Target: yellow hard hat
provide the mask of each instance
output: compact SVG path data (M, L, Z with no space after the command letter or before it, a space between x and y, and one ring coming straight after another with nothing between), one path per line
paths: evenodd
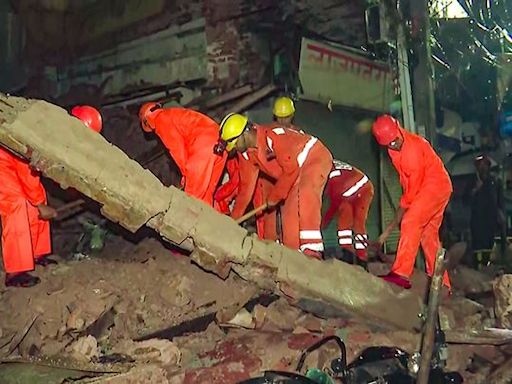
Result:
M243 133L247 126L248 121L247 117L240 114L230 113L224 117L220 125L221 134L221 138L226 144L226 150L231 151L234 147L238 139Z
M291 116L295 113L295 109L293 101L288 97L280 97L275 101L273 111L273 115L277 117L282 117L282 118Z

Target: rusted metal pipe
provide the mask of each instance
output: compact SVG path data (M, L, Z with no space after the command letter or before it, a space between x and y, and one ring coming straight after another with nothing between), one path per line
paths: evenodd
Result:
M444 248L441 248L437 253L435 263L435 267L430 286L426 320L424 326L421 349L420 365L416 384L428 384L435 339L435 334L437 322L439 305L443 281L443 276L445 269L444 257L446 252Z

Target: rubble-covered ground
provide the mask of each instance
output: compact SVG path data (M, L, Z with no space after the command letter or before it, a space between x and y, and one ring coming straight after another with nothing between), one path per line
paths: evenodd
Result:
M234 383L254 376L266 369L293 371L302 350L325 335L338 335L346 342L349 362L367 346L376 345L396 346L413 353L419 349L420 336L406 331L386 331L347 319L321 319L292 306L284 299L263 292L232 274L225 280L204 271L190 262L187 256L170 250L157 240L148 238L133 244L119 236L111 236L103 250L89 259L74 261L67 257L70 247L56 240L56 248L66 250L58 265L35 269L42 282L38 286L28 289L0 288L0 353L5 363L0 365L1 383L18 383L21 377L27 383L60 383L70 379L75 382L120 383ZM492 284L495 272L490 270L483 274L460 265L452 274L454 294L445 300L441 312L441 321L450 343L447 369L461 371L467 383L479 383L512 357L512 348L507 345L508 334L497 336L478 333L485 327L511 327L508 317L511 306L506 295L497 293L499 300L495 303ZM325 367L335 356L336 350L329 346L306 361L308 366ZM497 280L494 290L508 292L509 274ZM424 289L427 280L418 272L415 281L416 289ZM374 263L369 270L376 274L386 270L386 264ZM30 364L6 363L21 360ZM341 282L340 289L350 289ZM54 237L60 232L56 227Z

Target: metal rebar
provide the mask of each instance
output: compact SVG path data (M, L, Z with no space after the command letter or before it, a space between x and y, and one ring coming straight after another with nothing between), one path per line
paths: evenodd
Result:
M445 258L445 249L441 248L436 255L435 265L430 287L427 309L427 313L422 340L421 350L420 365L416 384L428 384L429 380L430 368L434 346L439 304L440 300L443 281L443 276L445 269L444 256Z

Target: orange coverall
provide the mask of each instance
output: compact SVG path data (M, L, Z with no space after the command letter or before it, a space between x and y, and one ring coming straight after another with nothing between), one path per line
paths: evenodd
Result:
M259 161L257 155L257 151L252 148L247 151L238 155L240 170L240 185L231 216L236 219L242 216L246 210L251 200L255 209L268 201L268 197L275 183L275 181L281 174L281 169L274 159ZM274 241L278 239L276 225L276 213L275 209L260 212L256 217L258 236L263 239ZM265 171L260 173L260 166L264 167Z
M432 275L437 251L441 246L439 235L439 229L442 222L444 211L448 203L453 190L450 178L441 160L427 141L422 137L400 128L404 141L400 151L387 150L392 162L398 173L403 191L399 206L406 209L400 227L401 233L396 258L392 267L392 272L405 277L410 277L413 271L416 257L420 244L424 252L426 261L426 268L428 275ZM444 276L444 284L450 288L450 283L447 272Z
M247 151L254 153L258 170L277 180L268 196L267 201L277 202L283 200L285 201L281 209L283 229L283 244L294 249L318 251L323 251L323 243L320 229L322 196L328 175L332 167L332 157L328 149L315 137L286 128L270 128L257 126L257 148ZM271 160L275 159L275 163Z
M220 156L213 153L213 149L218 140L219 134L219 127L217 123L205 115L189 109L179 108L165 108L160 111L155 119L155 131L169 151L180 170L184 179L186 193L208 204L213 207L213 196L222 175L227 156L227 152Z
M242 154L238 154L238 158L229 159L227 168L230 179L217 190L215 197L220 206L228 206L231 201L235 198L235 202L231 216L236 220L244 214L251 200L254 207L260 206L267 201L267 197L275 181L263 175L259 175L259 172L254 154L249 151ZM276 221L276 214L275 210L267 210L260 213L256 216L257 232L260 239L277 240ZM276 176L280 173L280 169L274 160L274 164L273 168ZM232 165L229 163L236 163L236 168Z
M374 195L374 189L373 185L367 176L358 169L346 163L335 160L325 189L325 193L329 198L330 204L322 220L322 227L326 227L337 212L338 216L338 242L340 247L354 252L359 259L367 261L367 255L368 237L366 229L366 221L368 216L368 212Z
M235 198L238 192L239 185L240 181L240 177L238 159L235 157L231 158L228 158L226 162L226 170L229 177L229 180L217 188L217 189L214 195L214 201L217 205L219 212L226 215L230 215L231 211L229 205Z
M34 260L51 253L50 225L48 221L39 219L39 212L37 205L46 203L46 193L40 181L39 175L31 170L28 163L24 160L12 154L5 149L0 147L0 178L2 182L0 189L0 212L2 224L2 254L5 273L18 273L34 270Z

